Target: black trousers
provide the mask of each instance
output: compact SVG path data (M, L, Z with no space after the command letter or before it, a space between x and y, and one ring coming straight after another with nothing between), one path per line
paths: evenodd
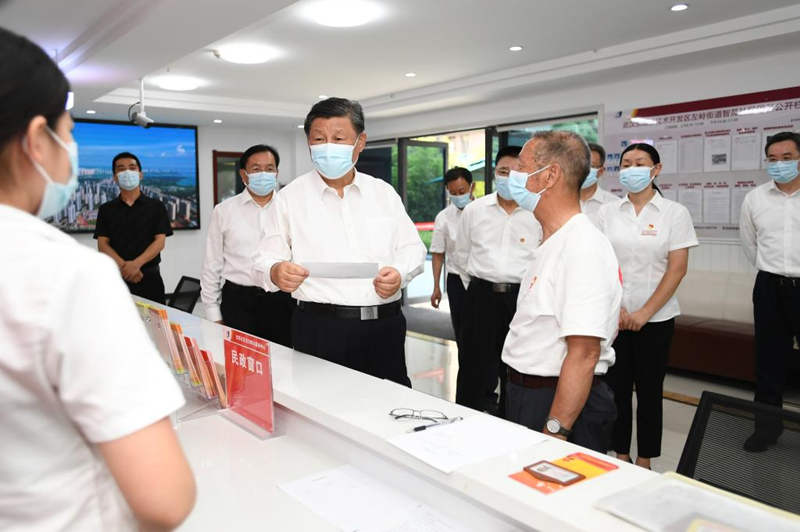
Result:
M605 382L598 380L593 386L581 413L573 425L568 441L605 454L608 450L616 414L616 410L612 391ZM529 388L507 381L506 388L506 411L507 419L536 431L542 432L555 395L555 388Z
M166 304L165 293L165 289L163 280L160 274L160 269L158 266L142 270L143 277L141 281L137 283L132 283L125 281L131 294L162 304Z
M466 293L463 283L459 275L451 273L446 277L447 294L449 303L451 320L457 344L460 352L461 346L460 334L463 319L464 307L464 301Z
M632 390L635 383L637 400L637 446L638 456L642 458L652 458L660 456L663 424L663 384L675 323L673 319L662 322L647 323L638 332L630 331L621 331L613 345L616 355L616 362L608 371L607 380L613 391L617 409L617 418L613 433L613 450L619 454L629 454L632 432Z
M800 280L794 281L761 271L757 275L753 292L754 318L756 353L756 384L755 401L781 407L789 362L792 356L800 358L793 350L794 337L800 337Z
M512 319L516 310L516 303L519 287L506 292L493 292L491 284L479 279L473 279L470 283L465 297L461 330L462 347L459 351L459 367L457 379L456 403L469 407L504 417L505 403L504 395L506 376L506 366L501 360L502 349ZM501 387L500 401L495 393L499 378Z
M406 320L401 311L398 315L372 320L346 319L296 308L293 320L293 345L294 349L379 378L390 380L409 387L411 383L407 373L404 348L406 332Z
M292 297L286 292L267 292L258 287L239 285L226 280L222 290L221 303L220 308L224 324L228 326L284 346L291 347L291 324L294 307Z

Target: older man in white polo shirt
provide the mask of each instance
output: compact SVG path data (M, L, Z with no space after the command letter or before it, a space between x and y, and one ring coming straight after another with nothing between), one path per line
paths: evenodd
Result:
M515 200L523 209L533 213L543 228L543 243L534 251L533 258L521 284L516 312L503 348L502 360L509 366L506 402L507 419L601 452L607 450L616 413L612 391L600 378L614 362L613 340L616 336L622 295L619 266L610 242L579 209L580 186L589 172L590 152L586 142L579 135L562 131L539 132L525 145L520 155L519 171L511 171L510 187Z

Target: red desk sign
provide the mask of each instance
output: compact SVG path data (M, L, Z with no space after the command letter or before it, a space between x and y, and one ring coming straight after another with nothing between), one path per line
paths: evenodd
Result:
M246 418L271 433L274 428L273 394L271 376L271 370L268 341L230 328L226 330L224 343L228 404L230 410Z

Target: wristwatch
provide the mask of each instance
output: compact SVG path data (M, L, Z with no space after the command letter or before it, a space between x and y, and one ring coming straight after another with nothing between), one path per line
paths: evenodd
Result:
M548 432L552 434L559 435L566 437L569 437L572 431L562 426L561 422L557 418L553 417L548 417L546 421L545 427Z

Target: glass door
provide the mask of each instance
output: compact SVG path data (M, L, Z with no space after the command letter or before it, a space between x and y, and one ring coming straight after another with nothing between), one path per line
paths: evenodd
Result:
M356 164L357 170L383 180L391 184L399 194L398 179L398 150L397 141L384 141L372 143L368 142L366 148L362 151Z
M239 162L242 152L229 152L212 150L213 164L213 174L214 206L226 199L230 198L244 190L244 184L239 173Z

